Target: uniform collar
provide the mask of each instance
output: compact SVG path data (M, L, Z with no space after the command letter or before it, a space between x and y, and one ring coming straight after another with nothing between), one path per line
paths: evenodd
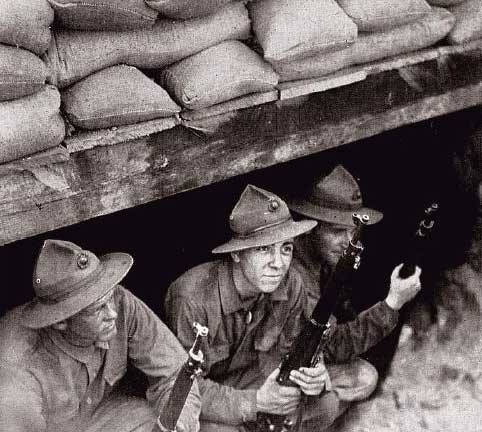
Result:
M92 361L92 358L97 348L94 344L86 347L72 345L63 337L61 333L51 327L47 327L42 330L56 347L57 347L62 351L69 356L82 363L87 364Z

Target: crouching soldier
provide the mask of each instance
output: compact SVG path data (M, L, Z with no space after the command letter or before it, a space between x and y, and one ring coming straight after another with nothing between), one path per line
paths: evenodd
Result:
M70 242L48 239L42 247L35 266L33 281L36 296L34 300L7 313L0 321L0 430L12 432L52 432L79 431L151 432L158 416L165 404L177 375L188 355L171 332L144 303L118 284L126 275L133 263L132 257L124 253L112 253L99 257ZM119 392L119 380L125 375L128 364L142 371L149 381L146 399L128 396ZM181 432L198 432L200 402L197 384L194 383L176 427Z
M223 259L203 264L188 271L170 285L166 301L166 309L170 325L184 346L189 347L192 341L191 321L197 321L210 328L208 340L203 349L206 359L205 375L199 382L202 401L201 418L201 431L235 431L253 427L260 413L288 415L295 421L302 422L304 430L324 430L349 406L344 400L356 400L364 398L374 389L373 380L374 368L358 359L348 365L331 380L323 361L312 367L291 371L290 379L298 385L294 387L281 386L276 381L282 356L286 353L301 330L306 299L301 277L295 269L290 267L293 255L293 243L298 236L308 232L315 227L316 221L293 221L286 203L270 192L248 185L233 210L229 221L233 235L230 241L216 248L213 252L227 254ZM349 345L353 347L348 357L353 358L360 354L354 349L360 345L355 338L367 338L363 332L370 317L360 322L354 334L343 332L344 339L334 339L346 358ZM370 333L373 344L391 331L391 325L381 324L377 334ZM331 353L336 357L337 347L330 343Z

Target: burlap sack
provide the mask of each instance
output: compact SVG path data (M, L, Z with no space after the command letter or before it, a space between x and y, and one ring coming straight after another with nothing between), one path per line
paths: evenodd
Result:
M59 145L64 138L65 132L64 122L59 112L60 102L60 94L55 87L46 85L38 93L15 100L0 103L0 163L11 161Z
M355 23L360 31L368 32L375 31L382 31L394 27L416 21L429 13L431 9L429 4L424 0L337 0L339 4L347 14Z
M149 6L158 11L164 16L176 19L189 19L202 16L205 16L213 13L221 7L235 0L146 0L146 2Z
M357 36L357 27L334 0L257 0L249 3L250 13L253 23L253 30L264 52L264 58L269 62L295 60L319 53L345 48L354 42Z
M55 21L62 27L70 29L85 30L130 30L135 29L150 28L154 23L158 13L154 10L145 4L144 0L110 0L107 2L104 0L91 0L87 2L84 0L48 0L55 11Z
M75 126L86 129L98 129L135 123L156 118L167 117L174 115L180 111L180 107L172 100L165 90L155 83L140 71L134 67L123 65L118 65L99 71L80 81L63 92L61 96L64 111L71 123Z
M0 43L21 47L40 55L47 50L51 36L50 30L49 26L53 23L54 17L54 13L47 0L0 0Z
M455 16L456 20L454 27L447 38L448 42L452 44L460 44L465 42L482 38L482 0L468 0L459 5L451 7L450 10Z
M203 108L251 93L271 90L278 84L278 77L269 64L264 61L260 56L239 41L227 41L185 59L169 67L162 72L159 80L174 98L185 107L191 109Z
M322 76L349 66L365 63L413 51L430 46L442 39L449 33L455 22L455 18L448 10L440 8L433 8L431 12L419 21L382 32L360 34L356 43L347 49L333 53L315 56L295 62L274 64L274 68L280 76L280 81L286 81L311 78Z
M45 83L48 75L48 71L46 66L39 57L29 51L19 48L0 44L0 101L3 101L20 98L31 94L41 89Z
M245 6L241 3L233 3L221 9L215 14L205 17L186 21L158 20L151 29L122 32L98 32L60 31L55 33L46 58L51 74L50 78L53 83L63 88L101 69L118 64L126 64L146 69L159 68L166 66L225 40L234 39L244 39L250 36L250 21Z

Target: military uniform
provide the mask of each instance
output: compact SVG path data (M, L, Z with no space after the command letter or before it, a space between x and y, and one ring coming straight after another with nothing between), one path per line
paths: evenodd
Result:
M189 347L193 342L192 322L197 321L209 327L210 332L207 344L202 348L206 358L204 377L199 383L202 400L201 431L241 430L244 423L256 420L256 391L268 376L277 366L299 332L303 316L305 296L300 275L292 267L278 289L269 295L262 295L260 300L253 304L242 299L236 290L232 275L232 262L227 259L200 265L185 273L170 286L166 300L169 324L184 346ZM352 359L390 332L396 323L398 314L383 302L360 316L358 320L349 324L336 327L325 352L325 358L328 362L345 361ZM320 398L309 397L310 403L304 409L303 420L311 422L313 427L320 430L333 422L344 408L337 395L350 393L350 386L357 387L356 379L351 382L340 368L333 368L333 391L324 393Z
M157 416L167 399L169 391L183 362L187 359L187 354L170 331L146 305L121 286L116 286L115 301L118 313L116 336L101 347L96 346L80 347L67 343L60 333L50 327L38 329L28 329L19 323L22 306L11 311L0 320L0 419L1 430L33 432L94 431L151 431ZM116 390L119 382L126 372L128 363L147 374L150 385L147 392L147 400L119 394ZM196 387L189 397L182 416L183 424L193 432L197 430L200 403ZM17 406L25 403L30 414L24 429L20 426L27 418L18 418Z

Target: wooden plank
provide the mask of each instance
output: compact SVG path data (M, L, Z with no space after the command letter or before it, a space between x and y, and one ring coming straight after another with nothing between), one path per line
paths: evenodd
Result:
M18 171L31 170L39 167L58 163L68 161L69 157L69 153L65 147L61 146L56 146L56 147L43 151L34 154L15 161L3 164L0 164L0 176L4 176L9 174L13 171Z
M69 160L52 165L53 173L67 187L55 189L41 182L30 171L23 171L0 177L0 216L2 220L0 245L95 217L142 204L258 169L267 167L368 137L390 129L482 104L482 64L480 56L463 52L450 55L450 60L440 69L437 59L420 63L416 89L408 85L396 70L371 75L359 83L289 100L297 103L286 104L267 103L233 112L229 119L208 133L194 133L188 128L173 128L142 138L112 145L101 145L85 150L71 152Z
M278 85L279 93L279 99L284 100L297 97L308 94L325 91L331 89L355 83L366 79L367 75L365 71L360 70L358 71L344 71L320 78L293 81L281 83Z
M100 146L112 145L146 136L172 128L180 124L180 119L177 117L167 117L143 122L131 125L125 125L111 128L85 132L80 132L64 139L64 144L70 153L88 150Z

